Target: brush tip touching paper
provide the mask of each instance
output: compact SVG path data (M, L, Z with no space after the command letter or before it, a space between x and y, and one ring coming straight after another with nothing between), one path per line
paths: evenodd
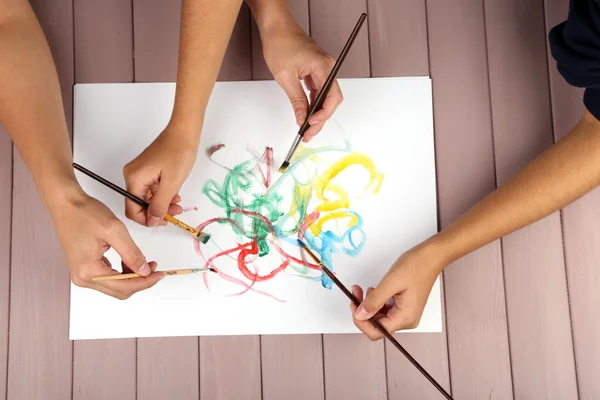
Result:
M284 161L280 167L279 170L280 173L284 173L289 166L290 163L288 161Z
M201 231L198 231L197 237L200 242L204 244L208 243L211 237L210 235L205 233Z
M297 239L297 241L298 245L302 248L304 248L307 246L299 239Z

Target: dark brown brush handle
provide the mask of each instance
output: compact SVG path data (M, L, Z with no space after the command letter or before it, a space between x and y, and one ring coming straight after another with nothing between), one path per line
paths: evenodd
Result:
M315 99L314 103L311 106L305 120L298 133L298 134L302 138L310 126L308 120L316 111L320 110L341 66L357 36L367 16L367 13L362 13L355 27L340 54L326 81Z
M400 351L430 382L446 399L453 400L450 395L410 354L381 324L378 320L371 318L370 320L377 329ZM309 255L321 268L325 273L336 285L357 307L360 305L360 301L340 282L337 278L316 256L303 242L298 241L300 247L306 251Z
M93 172L80 165L76 163L73 163L73 167L77 170L81 172L100 183L117 192L139 205L148 209L149 203L128 192L124 189L105 179L99 176Z

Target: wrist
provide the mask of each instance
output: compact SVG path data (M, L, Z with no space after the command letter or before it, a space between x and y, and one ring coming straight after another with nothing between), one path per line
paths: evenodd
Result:
M197 149L199 146L200 139L203 123L203 118L185 118L174 113L169 123L161 135L162 136L170 140L174 140L183 145Z
M451 250L451 245L443 234L438 233L408 251L414 253L420 260L424 260L421 265L429 266L437 274L441 273L444 268L454 260Z
M286 1L280 0L257 0L248 2L260 32L261 38L267 37L274 33L281 31L283 29L288 29L297 26L296 22L293 17Z
M51 214L54 215L61 212L66 207L83 202L83 201L89 197L83 190L77 181L74 175L72 177L58 178L53 184L53 190L47 190L43 195L44 201Z

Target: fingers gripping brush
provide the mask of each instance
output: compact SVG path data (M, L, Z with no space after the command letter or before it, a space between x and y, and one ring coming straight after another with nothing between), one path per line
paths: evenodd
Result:
M287 154L285 160L279 168L279 172L282 173L289 167L291 159L298 147L308 129L310 128L309 119L316 111L320 110L329 91L343 62L359 32L368 14L362 13L347 42L341 52L335 64L323 86L314 101L310 108L307 116L298 133L295 138L293 143Z

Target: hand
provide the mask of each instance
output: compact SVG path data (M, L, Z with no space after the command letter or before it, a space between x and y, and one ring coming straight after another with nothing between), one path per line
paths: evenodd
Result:
M308 113L308 101L300 81L303 80L310 93L310 102L313 103L335 63L334 59L323 51L296 23L292 18L283 22L262 35L264 58L275 79L285 92L291 102L298 126L302 125ZM313 114L309 120L311 127L305 132L304 141L308 142L320 131L325 123L333 114L343 99L341 91L336 80L332 85L324 101L322 108Z
M65 201L52 211L52 215L57 234L68 263L72 282L77 286L94 289L111 296L123 300L140 291L151 287L164 277L164 273L155 271L157 264L153 262L148 263L142 252L133 241L123 223L103 204L81 192ZM103 256L112 246L122 259L123 272L135 272L143 277L124 280L104 281L93 281L92 277L115 274L119 274L117 270L112 269L110 261Z
M355 325L372 340L378 340L383 336L368 319L374 317L391 333L404 329L413 329L417 327L432 288L445 263L436 255L428 252L423 246L406 252L398 258L376 288L369 288L365 299L363 301L363 288L353 285L352 292L362 304L358 307L351 303L351 308ZM389 299L394 301L390 304Z
M187 134L180 134L182 129L169 125L140 155L125 166L123 170L128 191L137 196L146 200L150 205L148 210L126 199L125 215L130 219L144 225L153 227L166 224L163 218L166 214L177 215L183 212L182 207L178 204L181 200L178 192L191 170L196 160L198 144L182 138L192 136Z

